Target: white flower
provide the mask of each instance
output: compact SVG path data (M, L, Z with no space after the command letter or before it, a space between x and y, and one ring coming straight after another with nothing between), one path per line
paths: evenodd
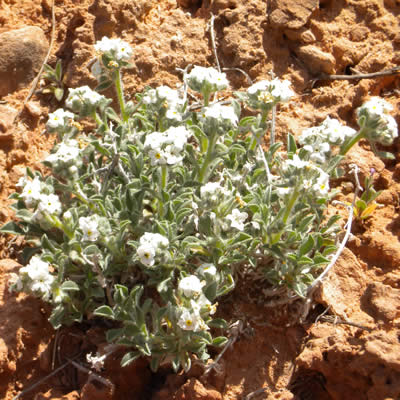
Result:
M206 310L207 313L211 315L215 314L217 307L217 303L213 305L207 298L204 294L200 294L196 300L192 300L190 301L192 309L195 311L193 312L200 314L201 310ZM207 325L204 324L204 328L203 326L202 329L209 329Z
M276 78L271 81L265 80L260 81L250 86L247 91L249 105L253 108L265 108L266 105L270 107L273 104L280 102L287 102L290 98L294 96L294 92L289 87L291 83L287 80L281 81Z
M197 268L196 272L201 275L204 276L204 275L215 276L217 272L217 270L214 264L210 263L203 263Z
M152 246L152 247L156 249L160 248L164 248L168 247L169 243L168 238L160 234L156 233L145 232L141 237L139 241L141 245L148 244Z
M270 82L266 80L262 80L262 81L257 82L249 87L247 90L247 93L251 95L253 95L260 91L267 91L268 87L269 89Z
M27 181L25 185L21 194L21 196L27 206L27 207L31 207L35 205L39 199L41 194L41 183L39 177L36 176L32 181Z
M199 114L200 120L208 120L206 119L224 122L228 122L231 126L237 126L238 122L238 117L235 112L233 107L229 106L224 106L218 103L212 105L203 109L203 111Z
M63 218L65 221L69 221L72 220L72 213L68 210L63 213Z
M298 169L303 169L311 166L310 162L306 161L300 159L296 153L293 157L293 159L288 159L284 162L283 166L283 170L285 171L287 170L289 166Z
M289 187L276 187L276 189L278 196L282 198L291 193L292 189Z
M75 109L80 109L84 105L89 106L96 107L102 102L107 99L95 91L94 91L87 86L83 86L78 88L73 89L69 89L69 94L65 103L68 108Z
M244 230L244 223L248 216L249 215L245 212L241 212L237 209L233 209L231 214L229 214L226 218L231 221L231 227L239 230L242 231Z
M315 142L311 145L307 145L303 147L309 154L310 152L310 160L316 163L322 164L325 163L326 159L326 155L331 153L331 148L328 142L317 142L319 141Z
M178 289L183 292L183 294L187 297L196 297L202 293L202 288L205 284L201 282L197 276L191 275L189 276L181 279L178 285Z
M223 187L221 186L219 182L209 182L200 187L200 195L202 199L210 200L211 201L215 201L213 202L220 200L224 195L228 195L229 191Z
M290 99L295 93L288 87L292 84L288 80L280 81L279 79L275 78L270 82L269 89L272 95L277 101L284 102L288 102Z
M391 116L389 115L383 115L381 119L383 122L381 128L380 139L379 141L381 144L388 145L392 144L394 139L399 136L398 135L398 128L396 120Z
M393 108L391 104L387 102L383 99L379 97L372 97L372 98L361 106L357 111L358 117L361 113L365 113L368 114L370 118L379 118L387 111L391 111Z
M48 156L45 160L52 163L55 163L59 161L66 163L73 160L77 159L80 153L79 145L77 141L73 139L61 142L56 152Z
M322 124L321 127L330 143L337 145L343 144L346 139L352 137L356 134L356 131L350 127L344 126L336 119L332 119L329 117L327 117Z
M52 285L55 279L49 271L49 264L46 262L41 260L40 256L33 256L30 261L28 265L20 269L20 275L27 276L30 280L30 289L34 292L38 292L44 299L48 299L50 295Z
M305 129L302 133L298 140L301 145L311 144L315 142L317 140L319 140L324 137L323 134L321 125L317 127L313 127Z
M87 217L80 217L79 220L79 227L83 232L83 240L88 241L97 241L98 237L99 237L98 224L97 216L91 216Z
M187 142L191 135L191 132L187 130L184 126L181 126L177 127L171 127L163 133L167 134L166 142L172 144L177 150L182 151Z
M54 112L49 114L47 123L46 124L47 129L51 130L55 130L60 128L64 128L68 123L69 120L74 119L74 114L61 108L59 108Z
M99 353L98 353L94 356L93 357L91 353L89 353L86 355L86 359L87 361L95 371L100 372L104 365L104 362L107 356L106 354L102 355L101 357Z
M168 153L167 155L165 151L164 151L159 148L156 148L149 150L149 156L151 161L151 165L154 166L159 165L163 165L167 164Z
M182 312L178 321L178 325L181 329L191 331L197 331L199 330L201 326L200 322L201 318L197 313L191 312L187 309L183 309L185 310Z
M320 176L318 177L316 182L312 187L317 197L324 197L328 195L330 187L329 186L329 175L325 173L325 172L321 170L320 172Z
M132 49L128 43L120 39L111 39L107 37L103 37L99 42L98 40L94 46L95 50L101 53L110 55L113 58L118 61L123 60L129 60L132 55Z
M185 80L190 88L193 90L200 92L206 87L212 92L225 89L230 85L226 77L226 74L218 72L217 70L211 67L208 68L199 66L194 66L190 73L185 76Z
M181 153L190 136L190 132L185 127L182 126L178 127L170 127L166 132L153 132L147 135L143 146L148 149L152 165L175 165L182 161L183 157Z
M259 223L255 221L251 221L251 224L254 229L258 230L260 229L260 225Z
M156 250L151 244L147 243L140 245L137 250L137 254L140 260L140 262L147 266L151 266L154 265L155 261L154 259L156 254Z
M39 198L38 209L39 213L43 213L45 212L51 215L58 215L61 213L62 209L62 205L57 195L53 194L45 195L47 194L41 194Z

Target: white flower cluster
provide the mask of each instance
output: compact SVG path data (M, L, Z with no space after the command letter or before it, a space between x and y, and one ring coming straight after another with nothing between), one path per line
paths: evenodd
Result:
M310 155L310 160L318 164L324 164L332 154L331 145L341 146L348 139L356 135L356 131L349 127L342 125L338 120L327 117L322 123L321 125L304 130L299 138L299 142Z
M76 161L80 154L80 150L79 145L77 141L73 139L69 139L60 143L56 152L48 156L45 160L51 163L64 163L66 164L72 161Z
M155 258L158 252L168 247L169 243L168 239L160 234L147 232L143 235L142 235L139 241L139 246L137 249L137 254L141 263L149 267L155 265Z
M113 59L117 61L125 60L129 60L132 55L132 49L128 43L118 38L116 39L111 39L107 37L103 37L99 42L98 40L94 46L96 51L102 54L107 54Z
M66 100L66 106L74 111L78 112L82 110L83 107L88 107L92 109L98 107L104 102L106 102L106 98L98 93L87 86L83 86L78 88L73 89L69 89L69 94Z
M74 114L61 108L59 108L54 112L49 114L47 124L46 122L46 127L49 131L53 131L62 130L67 126L68 126L70 120L74 120Z
M222 128L227 129L237 126L238 122L238 117L233 107L231 106L226 106L216 103L210 106L206 107L199 113L199 117L200 121L204 124Z
M178 325L182 330L192 331L207 330L209 329L202 317L202 312L204 312L211 315L215 313L216 309L216 305L212 305L212 304L203 293L202 289L206 282L201 281L196 275L190 275L181 279L178 285L178 291L184 295L189 301L190 306L186 307L179 307L179 316ZM198 267L203 270L204 274L207 269L209 273L213 273L212 264L208 264L203 267Z
M311 192L318 198L327 196L329 192L329 175L324 171L312 162L303 160L302 161L296 153L292 159L288 159L283 163L282 168L283 172L289 176L297 175L301 181L301 188L297 190L302 189L307 192ZM287 195L293 191L290 185L276 188L278 195L282 197Z
M182 122L182 116L181 111L184 104L183 100L180 96L178 91L174 90L167 86L161 86L155 89L151 89L147 91L142 100L143 104L158 112L161 110L165 113L165 117L169 120L177 122Z
M81 238L85 241L90 241L94 242L98 240L100 233L98 229L99 225L98 218L95 214L91 216L87 217L80 217L79 220L79 228L81 229L83 233L83 238Z
M222 200L224 196L227 196L231 193L225 187L221 186L220 182L209 182L200 187L200 193L201 199L215 203L218 202Z
M17 186L22 187L22 191L20 197L25 203L27 207L36 209L33 215L33 220L40 223L44 221L45 214L52 215L59 215L62 210L62 205L57 195L53 194L43 193L44 186L37 175L32 181L25 176L18 181Z
M185 80L188 85L191 89L201 93L205 91L209 93L225 89L230 85L226 77L226 74L218 72L215 68L209 67L209 68L198 66L194 66L190 73L185 76Z
M276 78L271 81L265 80L260 81L254 84L248 88L247 93L248 98L247 101L250 107L254 109L263 109L271 107L279 102L287 102L293 97L295 93L290 88L291 83L287 80L281 81Z
M187 141L191 134L183 125L178 127L171 127L163 132L153 132L147 135L144 144L145 149L147 149L153 166L158 165L175 165L181 162L183 158L182 152Z
M41 296L44 300L49 300L50 296L52 292L52 287L55 280L54 276L50 273L49 268L49 263L44 261L38 256L33 256L27 266L21 268L19 272L21 282L18 282L16 286L20 288L22 286L28 290Z
M378 97L373 97L357 109L357 115L359 119L359 123L367 128L368 130L367 136L371 141L380 143L384 145L388 145L392 144L394 139L398 136L398 127L394 118L386 113L393 109L392 105ZM361 122L362 117L365 118L365 123Z

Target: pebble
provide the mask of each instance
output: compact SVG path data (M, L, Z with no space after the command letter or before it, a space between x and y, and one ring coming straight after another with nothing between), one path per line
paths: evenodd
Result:
M313 45L305 45L299 47L296 51L298 56L307 66L311 72L316 73L323 72L327 74L333 74L335 71L336 60L332 54L325 52Z
M0 97L6 95L29 85L39 71L47 53L48 49L48 42L42 29L35 26L28 26L20 29L7 31L0 34Z

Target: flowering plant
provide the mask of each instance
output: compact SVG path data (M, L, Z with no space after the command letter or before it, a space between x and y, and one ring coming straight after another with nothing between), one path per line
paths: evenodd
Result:
M298 149L294 137L289 134L286 151L280 151L282 143L273 143L266 149L263 142L265 134L271 128L269 117L274 107L294 95L288 81L261 81L240 93L227 106L211 100L211 95L229 86L226 76L212 68L194 67L184 78L184 84L178 91L162 86L139 94L137 104L125 103L120 71L128 65L131 49L122 40L104 38L94 46L99 55L91 70L99 82L98 91L114 84L120 108L119 113L110 107L111 101L88 87L70 89L65 105L72 111L59 109L49 115L47 130L58 134L59 142L44 162L53 172L48 177L29 170L19 183L21 190L13 195L17 221L6 224L1 231L24 235L30 246L25 252L28 264L15 279L13 289L35 294L52 304L51 322L55 328L90 318L106 318L113 321L113 327L106 334L110 342L126 346L129 350L121 362L125 365L142 355L150 357L153 370L166 361L176 368L189 369L192 353L205 362L209 358L208 346L221 346L228 340L223 336L215 336L218 328L226 329L226 321L215 316L219 298L234 289L235 277L253 271L262 278L263 285L272 285L296 296L305 296L308 288L335 250L336 217L326 219L324 211L333 195L329 187L329 179L348 150L361 136L386 144L394 137L393 122L385 113L388 107L384 105L377 111L366 105L358 110L362 130L357 132L328 117L320 126L305 131L298 139L303 148ZM97 124L94 132L84 133L78 120L89 117ZM203 102L189 104L187 90L197 92ZM257 115L240 118L241 108L249 106Z

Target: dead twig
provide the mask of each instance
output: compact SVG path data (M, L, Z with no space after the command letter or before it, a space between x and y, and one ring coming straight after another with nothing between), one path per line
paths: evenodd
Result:
M372 329L368 327L351 321L347 321L342 319L335 315L325 315L320 317L321 320L335 325L338 324L342 324L351 326L356 327L363 330L369 331L373 330Z
M379 77L395 75L400 73L400 67L395 67L393 68L373 73L363 73L351 75L342 75L326 74L322 74L318 77L312 80L311 88L313 88L316 82L322 80L348 80L369 79Z
M215 40L214 23L215 17L211 12L211 17L208 25L206 29L210 31L211 42L213 53L216 61L218 72L222 72L221 71L220 65L217 53Z
M206 367L203 375L207 375L211 370L218 368L218 363L228 348L232 346L236 341L241 333L242 333L244 328L243 323L240 319L230 325L228 329L228 332L229 338L223 349L216 358L215 361L208 365Z
M67 360L76 368L81 371L85 373L87 373L90 378L99 382L106 386L110 387L113 392L115 388L115 386L113 383L97 374L85 367L71 359Z
M23 396L37 387L50 378L55 375L66 367L71 363L75 361L72 361L80 356L78 355L70 359L46 376L41 379L31 386L24 390L20 393L18 395L14 396L12 400L16 400Z
M18 113L14 119L13 123L16 124L21 115L24 110L27 103L28 102L35 91L40 78L44 69L44 67L48 60L50 56L54 42L55 38L55 8L54 6L55 0L53 0L52 3L52 26L51 37L48 51L43 62L39 71L32 83L30 90L24 101L20 111Z
M338 249L325 269L314 281L308 288L307 296L305 300L304 307L300 321L304 321L307 316L311 306L313 294L318 286L327 275L336 263L341 254L342 253L351 234L351 230L353 218L353 213L354 207L359 191L363 191L359 181L358 176L358 172L359 170L357 165L353 164L351 166L355 177L356 185L352 203L349 207L348 205L349 213L348 220L346 224L346 232L342 241Z

